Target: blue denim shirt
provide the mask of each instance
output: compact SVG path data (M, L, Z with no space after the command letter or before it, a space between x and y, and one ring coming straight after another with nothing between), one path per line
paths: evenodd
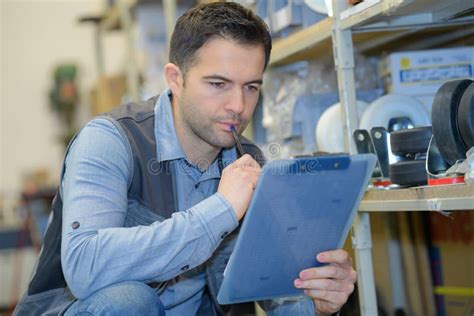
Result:
M210 257L221 241L220 236L225 232L230 232L237 227L238 221L231 206L222 195L216 193L220 177L219 169L216 161L203 173L187 160L176 135L168 91L164 91L155 104L155 134L157 146L157 157L159 161L171 160L172 171L175 175L178 210L171 218L147 226L137 225L129 227L128 212L135 206L127 198L128 185L132 175L129 150L126 143L114 125L107 119L95 118L85 126L72 145L66 158L66 170L62 181L63 207L63 227L61 253L63 270L70 289L77 298L82 299L100 289L123 281L134 280L146 282L159 282L169 280L179 275L180 279L169 286L159 295L169 315L193 315L199 308L205 285L204 271L201 265ZM235 148L221 151L225 166L236 159ZM292 302L288 307L313 310L312 304L305 301ZM272 305L280 307L286 303L282 301ZM184 274L182 267L190 267Z

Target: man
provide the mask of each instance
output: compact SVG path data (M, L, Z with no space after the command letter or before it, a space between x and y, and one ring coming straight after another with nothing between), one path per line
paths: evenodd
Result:
M104 116L93 119L82 130L67 150L59 192L53 203L53 215L37 267L27 292L15 311L19 314L82 314L199 315L223 315L229 308L216 303L216 295L222 280L222 274L235 242L239 223L247 209L260 173L262 155L254 145L244 140L246 154L238 159L230 130L233 125L240 134L251 119L259 96L263 74L271 52L271 38L263 21L236 3L214 3L195 7L184 14L177 22L170 44L170 63L163 69L170 89L141 105L129 104ZM295 286L305 290L306 297L276 300L262 304L270 315L323 315L337 312L353 290L356 277L348 254L340 249L318 254L317 259L331 265L304 270L294 282Z

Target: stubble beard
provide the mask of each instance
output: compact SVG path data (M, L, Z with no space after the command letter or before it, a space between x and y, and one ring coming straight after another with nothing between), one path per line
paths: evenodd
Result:
M187 133L190 133L193 138L198 139L216 148L228 148L234 146L234 141L232 135L222 130L217 130L217 123L226 119L227 118L213 117L206 116L198 110L200 106L190 102L186 98L182 98L179 105L182 110L183 124L184 122Z

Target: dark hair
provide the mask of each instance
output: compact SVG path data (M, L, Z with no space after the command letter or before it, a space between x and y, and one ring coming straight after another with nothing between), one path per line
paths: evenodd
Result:
M185 74L194 61L196 53L204 44L212 38L218 36L234 40L242 44L262 44L265 52L265 69L268 63L272 46L271 37L267 26L264 21L250 10L236 3L230 2L215 2L211 3L198 5L190 9L181 16L178 20L171 38L169 58L170 62L178 65L183 73Z

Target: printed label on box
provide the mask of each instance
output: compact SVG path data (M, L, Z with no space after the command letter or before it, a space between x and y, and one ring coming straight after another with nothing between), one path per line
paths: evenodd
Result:
M381 68L382 74L385 78L386 87L390 92L411 95L434 95L439 88L443 83L451 80L466 79L470 79L474 78L474 47L459 47L461 48L438 49L432 50L392 53L381 64Z
M405 85L409 84L430 83L437 83L444 82L449 80L453 80L471 78L473 74L472 71L472 65L468 64L460 64L458 65L448 65L429 68L427 67L416 68L405 70L400 70L400 80L401 84Z

